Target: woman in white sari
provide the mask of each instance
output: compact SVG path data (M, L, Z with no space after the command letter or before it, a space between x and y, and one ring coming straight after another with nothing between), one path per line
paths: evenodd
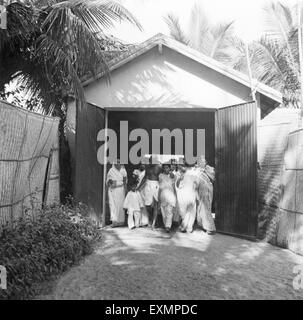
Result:
M170 232L172 226L173 218L176 206L176 197L174 189L174 185L175 179L174 175L170 171L170 165L166 162L162 167L163 172L159 176L159 193L160 205L163 221L166 231L166 232Z
M119 161L116 162L108 172L106 181L108 188L108 193L110 212L110 217L113 227L118 226L124 225L125 221L125 213L123 207L125 196L125 189L127 181L127 174L125 168L121 165Z
M189 233L193 232L193 228L196 217L196 203L197 193L196 191L198 183L198 177L194 174L190 168L184 169L184 173L176 180L175 187L177 197L178 207L178 211L181 218L181 222L180 229L183 232L189 232Z
M200 179L198 189L198 200L197 217L197 221L198 225L202 227L208 234L214 234L216 231L214 220L212 216L212 212L213 190L213 183L215 179L215 172L214 168L209 166L203 157L199 162L198 170Z

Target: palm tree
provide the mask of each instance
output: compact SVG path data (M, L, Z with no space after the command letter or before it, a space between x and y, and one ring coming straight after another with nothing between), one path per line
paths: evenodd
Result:
M61 200L64 201L66 195L72 193L71 186L71 178L69 150L65 135L65 123L68 94L72 94L80 101L79 106L86 107L81 80L84 75L94 75L98 72L103 72L109 78L107 63L104 47L115 47L112 40L105 35L104 29L113 25L114 21L125 20L141 28L134 16L116 1L102 0L25 0L21 1L5 1L7 13L7 30L0 29L0 97L6 97L5 85L17 80L18 86L12 90L15 103L22 96L20 103L26 107L42 113L60 117L61 121L59 126L60 138L60 180Z
M177 40L199 51L208 56L226 64L230 64L230 56L232 48L231 43L234 38L233 22L231 21L219 24L212 24L207 17L201 6L195 4L192 9L190 15L190 21L188 28L184 29L181 25L178 17L170 13L165 19L172 37Z
M300 95L300 75L298 47L298 38L297 11L293 8L285 6L279 2L273 2L264 7L265 17L265 35L258 40L253 42L249 45L249 52L253 76L259 81L264 83L282 92L285 106L295 107L299 107ZM233 67L245 73L247 69L245 61L245 55L243 49L243 43L238 46L239 55L234 57Z
M265 19L265 26L264 35L259 39L249 44L249 56L253 77L259 81L264 83L283 93L284 106L298 108L300 99L300 75L298 41L298 29L296 7L292 8L285 6L279 2L272 2L264 7ZM234 68L247 74L247 68L244 44L241 40L236 39L234 45L238 51L231 59L231 64Z
M249 56L253 77L259 81L264 83L282 92L284 99L284 105L291 107L299 107L300 97L300 73L299 62L297 12L296 6L292 8L285 6L279 2L273 2L264 7L265 17L265 26L264 35L260 39L249 44ZM202 9L196 5L193 8L191 14L190 25L187 32L182 28L179 19L173 15L169 15L166 19L172 37L181 42L192 47L209 56L235 69L247 74L248 72L245 48L244 42L233 34L233 26L232 22L217 25L213 25L209 22Z
M89 73L93 75L102 70L108 77L108 70L102 43L107 40L104 29L113 25L114 21L125 20L141 28L135 17L117 1L103 0L25 0L23 1L5 1L7 13L7 30L0 30L0 91L4 91L4 86L14 80L18 79L20 85L26 88L28 94L32 97L40 99L43 112L47 114L53 114L61 108L64 99L72 92L80 101L85 102L81 82L81 77Z

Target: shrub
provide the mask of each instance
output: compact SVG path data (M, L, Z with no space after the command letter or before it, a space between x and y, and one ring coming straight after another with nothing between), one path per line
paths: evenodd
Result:
M5 227L1 230L0 237L0 265L6 266L7 272L7 290L0 290L0 299L26 299L31 297L36 294L40 283L51 278L63 272L76 263L85 255L90 254L93 250L93 246L100 237L100 232L95 224L89 219L87 207L81 204L76 206L70 202L68 204L51 206L43 209L36 215L35 219L29 217L23 218L13 227Z

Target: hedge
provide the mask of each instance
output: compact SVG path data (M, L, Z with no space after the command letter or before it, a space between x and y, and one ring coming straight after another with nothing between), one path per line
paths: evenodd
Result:
M45 208L38 213L35 219L28 217L20 219L14 227L8 226L3 227L0 233L0 265L6 266L7 272L7 290L0 290L0 299L27 299L32 297L38 293L39 284L50 279L54 276L60 274L79 261L85 255L92 253L94 245L101 237L100 232L95 224L89 218L87 208L83 205L74 206L70 203L66 205L56 205Z

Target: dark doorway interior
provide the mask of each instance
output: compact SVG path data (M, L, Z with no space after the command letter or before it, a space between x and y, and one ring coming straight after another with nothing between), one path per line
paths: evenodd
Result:
M128 121L129 132L134 129L139 128L145 129L149 134L150 141L149 142L149 153L152 153L151 132L152 129L162 129L166 128L172 130L176 128L180 128L184 132L185 129L205 129L205 151L207 160L211 166L215 166L215 134L214 127L215 113L213 112L197 111L168 111L164 112L154 111L116 111L112 112L109 112L108 119L108 127L114 130L119 136L120 130L120 121ZM126 167L128 174L131 173L135 166L129 163ZM129 150L135 143L137 142L129 142ZM174 138L172 141L172 153L174 153ZM118 137L118 157L120 146ZM196 148L194 147L194 156L196 153ZM196 146L196 139L193 145ZM196 138L195 130L194 132L194 137Z
M120 131L120 121L128 121L129 134L134 129L140 128L144 129L148 132L150 141L149 142L149 153L152 153L152 137L151 133L152 129L162 129L166 128L170 130L179 128L184 132L185 129L205 129L205 155L208 162L211 166L215 167L215 112L201 111L172 111L110 111L108 114L108 128L112 129L118 134L118 157L120 157L119 150L120 152L120 143L119 139ZM129 177L137 166L130 163L125 166ZM109 208L107 203L106 223L109 223ZM196 155L196 139L194 139L193 147L194 155ZM129 150L137 142L128 142L129 146L128 147ZM174 139L172 139L172 152L174 155ZM194 131L194 137L196 138L196 131ZM215 198L213 204L213 211L214 209ZM107 169L109 171L109 165Z

